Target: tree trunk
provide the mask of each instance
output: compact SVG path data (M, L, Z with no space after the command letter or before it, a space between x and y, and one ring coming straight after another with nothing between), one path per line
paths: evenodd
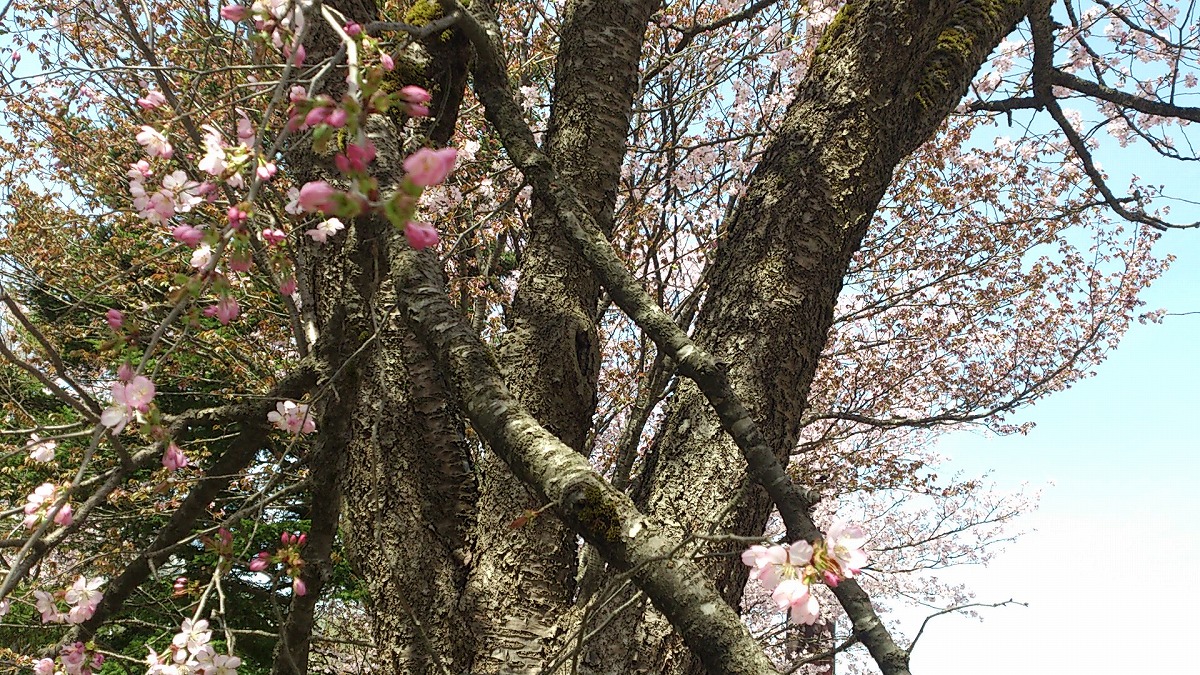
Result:
M534 518L515 531L507 526L525 510L543 506L493 453L483 459L477 558L469 582L468 600L481 636L476 673L540 673L558 636L569 630L570 620L564 621L574 597L578 538L553 516ZM599 286L583 260L563 236L551 212L539 201L535 201L522 267L522 277L509 317L511 324L499 354L510 388L541 424L569 446L582 453L595 409L600 357L596 325ZM658 0L577 0L567 5L563 22L549 128L546 135L547 152L577 189L587 208L606 231L610 231L624 151L646 23Z

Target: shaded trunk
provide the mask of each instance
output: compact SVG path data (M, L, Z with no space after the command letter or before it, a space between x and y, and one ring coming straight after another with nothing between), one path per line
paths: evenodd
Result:
M525 510L543 506L494 454L483 457L477 559L469 582L468 601L481 637L476 673L539 672L564 626L559 620L571 606L575 593L577 537L552 516L533 519L517 530L507 526ZM583 260L562 235L552 214L541 202L535 201L522 263L522 279L509 316L510 326L499 353L511 390L544 427L573 449L582 452L596 407L596 384L601 366L596 326L599 285ZM610 232L646 23L658 1L581 0L569 3L564 16L546 147L564 177L575 185L586 206L605 230Z
M363 583L382 668L394 673L464 672L470 668L473 638L458 604L466 576L476 493L469 449L461 421L431 360L397 315L394 293L387 284L388 256L395 239L392 225L373 216L355 218L334 244L308 250L306 279L319 332L337 331L345 339L322 350L320 357L339 366L340 374L317 408L323 446L340 448L340 457L312 466L314 480L328 487L326 497L344 499L342 526L348 560ZM452 131L461 97L466 54L456 42L458 60L414 58L413 62L427 64L436 100L430 106L442 114L428 128L444 142ZM395 123L378 116L369 121L366 132L379 151L373 173L385 187L399 180L404 152ZM333 179L328 157L317 157L300 145L289 152L289 160L303 180ZM379 17L372 2L331 2L351 20L365 24ZM337 49L336 38L327 27L317 24L309 52L318 58ZM341 77L330 77L331 95L340 96ZM303 657L296 653L290 661L299 664Z

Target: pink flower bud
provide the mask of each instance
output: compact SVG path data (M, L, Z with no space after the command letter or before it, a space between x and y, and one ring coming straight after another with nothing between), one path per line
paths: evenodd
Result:
M157 108L163 105L167 102L165 97L160 91L149 91L145 97L138 98L136 102L143 110L149 110Z
M130 362L126 361L118 368L117 375L119 381L125 383L130 382L135 375L134 370Z
M105 317L106 321L112 330L117 331L123 326L124 318L123 313L114 308L107 310Z
M338 192L325 181L313 181L306 184L300 189L298 203L301 209L307 212L315 212L319 211L328 213L334 206L333 198Z
M248 566L251 571L260 572L266 569L268 565L270 554L266 551L262 551L252 558Z
M385 53L381 53L380 58L381 64L385 71L393 71L395 67L395 63L393 59L389 54Z
M267 162L259 165L256 171L256 174L260 180L265 181L272 179L277 174L277 166L272 162Z
M831 570L825 570L823 575L826 584L831 587L837 587L840 580L837 574L836 574Z
M343 29L347 35L351 37L355 37L361 34L362 30L361 25L355 22L348 22Z
M248 218L249 214L238 206L234 205L227 208L227 217L232 228L239 229L243 226Z
M316 126L325 122L330 113L330 109L325 107L315 107L305 116L304 121L305 125L310 126Z
M162 459L162 465L170 471L174 471L185 467L189 465L189 461L181 449L174 442L170 442L166 451Z
M281 283L279 290L282 295L289 296L296 292L297 288L297 279L294 277L290 277Z
M423 104L432 101L432 95L427 90L415 85L408 85L400 89L399 94L402 99L411 103L418 103Z
M302 66L306 56L306 50L302 43L295 48L291 61L294 66Z
M63 505L54 518L55 523L64 527L70 526L73 522L73 514L71 505L68 503Z
M348 118L348 113L342 108L334 108L328 115L325 120L325 123L333 127L338 128L344 127Z
M293 590L296 596L299 597L306 595L307 591L306 584L298 577L293 579Z
M442 183L448 176L453 169L456 161L457 152L453 146L436 150L422 148L405 159L403 163L403 168L407 174L406 178L415 186L428 187Z
M408 222L405 227L405 237L412 248L419 251L438 244L439 238L438 233L433 227L426 223Z
M218 322L223 325L227 325L240 314L240 308L235 298L231 296L224 296L218 300L217 304L206 308L203 312L205 316L217 318Z
M224 18L231 21L241 21L245 19L247 15L247 7L240 5L225 5L220 10L220 15Z
M172 237L178 241L190 247L196 247L202 241L204 234L203 230L185 224L177 226L172 229Z
M261 238L271 246L276 246L285 241L286 239L286 233L282 230L275 228L266 228L261 233Z

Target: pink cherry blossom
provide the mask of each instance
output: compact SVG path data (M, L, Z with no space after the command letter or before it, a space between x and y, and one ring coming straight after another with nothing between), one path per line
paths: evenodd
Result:
M189 461L179 446L173 442L170 441L162 459L162 464L170 471L174 471L185 467L189 465Z
M75 642L75 643L63 646L59 655L61 661L68 675L82 675L83 665L86 659L86 649L82 642Z
M57 443L53 440L43 440L36 434L32 434L29 444L26 446L31 459L37 462L46 463L54 460Z
M793 624L802 624L813 625L819 616L819 606L815 597L811 594L809 586L799 579L787 579L780 582L772 594L772 598L780 609L790 609L790 619Z
M327 213L334 206L333 199L338 191L325 181L313 181L305 184L298 193L298 205L304 212L315 212L319 211Z
M207 307L204 311L204 315L210 317L215 317L221 325L227 325L239 316L240 312L240 307L236 299L230 295L225 295L220 298L216 305Z
M277 410L268 413L268 419L276 428L294 435L313 433L316 429L315 422L309 413L309 406L291 401L282 401L277 403Z
M338 218L330 218L317 225L317 227L306 231L306 234L312 238L315 242L325 244L328 238L335 235L345 228L344 224Z
M128 177L132 180L140 181L151 176L153 172L148 162L143 159L131 164L127 173Z
M137 99L136 103L144 110L149 110L157 108L167 103L165 96L159 91L152 90L148 92L146 96Z
M412 248L419 251L428 248L437 244L439 240L438 232L433 227L426 223L416 222L408 222L405 226L405 237Z
M117 382L112 385L112 404L101 414L101 424L112 429L114 434L119 434L130 420L147 411L155 393L155 386L149 379L143 376L135 376L127 383Z
M769 547L759 545L753 546L742 554L742 562L752 568L750 576L759 580L769 591L785 580L803 578L806 566L811 562L815 550L807 541L799 541L787 546L777 545Z
M145 148L147 154L153 157L160 157L164 159L170 159L173 155L173 149L165 135L149 126L143 125L140 132L136 136L136 141Z
M432 99L431 95L427 90L415 85L409 85L402 88L399 92L399 96L405 103L405 113L412 117L421 117L428 116L429 112L428 108L425 104L429 103Z
M294 215L299 215L304 212L300 205L299 200L300 191L296 187L288 188L287 195L289 202L285 205L284 210L288 213Z
M67 618L69 623L77 624L90 619L99 603L103 598L103 593L98 590L103 583L103 579L99 577L90 580L80 575L65 595L65 599L68 604L74 605Z
M261 239L270 246L276 246L286 241L287 235L283 230L275 228L265 228L260 232Z
M348 119L348 114L344 108L334 108L325 119L325 123L335 128L340 128L344 127Z
M220 10L221 17L235 22L244 20L248 14L248 10L247 7L240 5L232 4L223 6Z
M252 145L256 135L252 121L242 113L237 122L237 136L240 141L249 148Z
M414 185L422 187L428 187L442 183L454 168L457 152L453 147L448 147L437 150L422 148L405 159L403 165L408 180Z
M312 127L325 123L331 111L329 107L319 106L310 110L304 119L304 125Z
M258 572L264 571L268 566L271 556L269 552L265 551L261 551L252 558L248 566L251 571Z
M850 524L837 519L828 531L826 539L826 548L829 559L837 565L843 578L852 578L858 574L867 561L867 556L862 547L866 541L866 536L862 527L856 524Z
M47 658L40 659L34 664L33 669L35 675L54 675L55 664L54 660Z
M65 503L55 514L53 521L57 524L64 527L70 526L73 522L73 511L70 503Z
M65 615L60 612L56 601L53 595L47 592L40 590L35 590L33 594L35 598L35 608L41 615L43 623L60 623L65 621Z
M201 270L207 269L211 264L213 252L211 248L208 244L201 244L192 254L190 261L190 266L196 269Z
M184 224L174 227L171 232L172 237L181 243L193 248L200 244L204 236L204 230L185 224Z
M173 637L172 644L181 650L185 648L190 652L195 653L203 646L210 642L212 633L209 629L209 621L202 619L193 622L191 619L185 619L182 623L180 632Z

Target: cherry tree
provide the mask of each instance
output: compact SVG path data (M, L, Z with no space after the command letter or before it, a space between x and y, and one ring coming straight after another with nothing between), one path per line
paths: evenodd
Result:
M1134 320L1154 320L1137 296L1170 262L1152 251L1159 232L1178 227L1161 186L1113 184L1094 155L1102 143L1145 145L1169 161L1190 160L1200 21L1187 3L863 2L584 0L563 3L257 0L251 4L13 1L0 8L4 133L3 275L4 471L0 663L41 673L99 672L106 660L151 673L313 672L787 672L830 669L835 654L862 652L884 673L907 673L911 643L885 611L905 598L946 608L971 605L970 590L936 582L926 572L990 558L1036 495L998 495L979 477L937 476L936 437L966 424L1020 434L1010 414L1090 374Z

